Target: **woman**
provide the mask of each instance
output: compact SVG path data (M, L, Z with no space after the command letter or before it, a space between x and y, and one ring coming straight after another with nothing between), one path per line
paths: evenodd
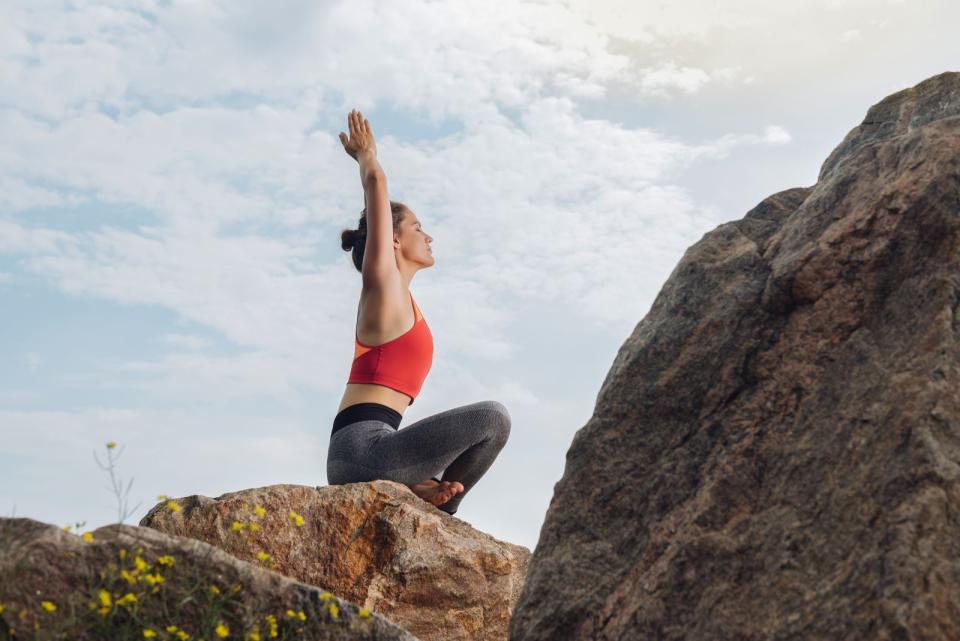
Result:
M333 424L327 463L328 483L341 484L383 479L403 483L420 497L450 514L455 514L462 499L487 471L508 439L511 421L507 408L497 401L483 401L458 407L424 418L399 430L403 411L413 403L432 364L433 337L408 287L416 271L434 265L430 244L433 238L426 234L414 213L401 203L388 200L386 177L377 160L374 138L368 120L355 110L348 115L349 137L341 131L340 138L346 152L358 162L366 203L357 229L342 232L342 248L352 251L353 264L362 275L362 290L358 309L354 359L346 388Z

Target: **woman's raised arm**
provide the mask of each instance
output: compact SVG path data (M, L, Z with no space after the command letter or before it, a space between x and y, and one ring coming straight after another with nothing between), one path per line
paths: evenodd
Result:
M362 267L363 281L364 287L382 285L387 277L395 277L397 270L393 247L393 226L386 177L377 159L375 141L368 121L357 111L353 109L348 116L349 139L342 131L340 137L346 152L358 162L365 198L367 230Z

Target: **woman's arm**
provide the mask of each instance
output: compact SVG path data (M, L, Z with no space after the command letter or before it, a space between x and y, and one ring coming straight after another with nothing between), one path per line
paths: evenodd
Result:
M366 190L371 180L383 176L383 170L376 156L371 152L366 152L358 155L358 160L360 172L361 182L365 190Z
M363 282L364 287L379 287L385 284L388 278L397 276L397 267L393 244L393 224L387 189L387 179L374 156L367 161L361 161L361 175L363 181L367 223L367 234L362 266Z
M348 154L357 159L365 198L367 229L362 269L364 287L381 285L397 275L397 270L393 247L393 226L386 177L376 157L376 148L374 138L368 121L358 112L352 111L348 117L348 124L350 131L349 140L342 131L340 137Z

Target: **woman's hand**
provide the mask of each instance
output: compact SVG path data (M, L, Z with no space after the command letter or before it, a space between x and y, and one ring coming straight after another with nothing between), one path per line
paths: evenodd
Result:
M360 112L355 109L348 115L349 140L345 133L340 132L339 136L346 152L352 157L359 162L362 155L369 154L376 158L376 148L374 138L368 120L364 118Z

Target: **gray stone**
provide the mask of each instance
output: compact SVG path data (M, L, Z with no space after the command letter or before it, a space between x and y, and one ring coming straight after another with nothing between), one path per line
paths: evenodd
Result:
M642 320L621 347L601 387L592 418L573 436L510 627L511 641L586 639L726 640L775 639L960 639L960 358L958 346L960 287L960 73L943 73L880 101L824 162L815 186L784 190L763 200L742 219L720 225L687 250Z

